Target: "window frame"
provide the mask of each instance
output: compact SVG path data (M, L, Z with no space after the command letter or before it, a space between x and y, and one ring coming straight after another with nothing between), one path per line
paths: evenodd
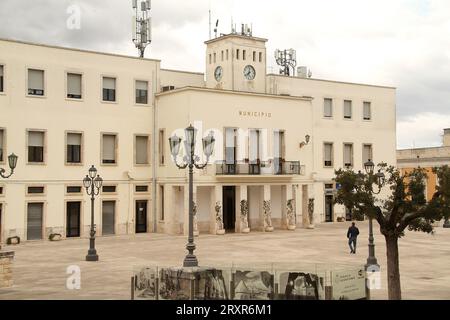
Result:
M150 104L150 94L148 93L151 93L150 86L150 80L141 78L135 78L134 81L134 105L137 106L141 106L148 107ZM140 103L136 102L137 98L137 82L146 82L147 84L147 103Z
M119 82L118 77L117 75L107 74L102 74L100 77L100 89L101 87L100 94L100 99L101 103L106 104L119 104L119 94L118 96ZM103 97L104 84L103 83L104 78L111 78L115 80L115 100L113 101L104 100Z
M43 99L47 98L47 71L45 68L32 66L26 66L25 69L25 75L26 73L25 80L25 96L28 98L34 98ZM35 95L29 94L29 70L33 70L42 71L43 73L43 95Z
M26 129L26 144L25 148L26 160L26 165L46 165L47 163L47 144L48 146L47 139L47 130L45 129ZM43 161L41 162L30 162L29 159L29 133L32 132L39 132L43 133L44 137L43 138L43 145L44 143L43 150L43 156L42 154Z
M7 131L6 127L0 127L0 131L3 131L3 145L0 146L0 147L2 150L2 156L3 156L0 160L0 164L3 165L5 165L7 161Z
M83 190L85 189L83 185L74 183L76 184L65 184L64 187L64 193L66 197L79 197L84 195L84 194ZM81 188L80 191L81 192L68 192L68 188L71 187L77 187Z
M371 101L364 100L363 103L363 108L362 117L363 121L367 122L371 122L373 119L372 105L373 105ZM365 112L364 108L366 103L370 104L369 105L370 111L370 119L365 119Z
M83 166L84 162L84 133L85 132L79 131L67 130L69 131L65 131L65 144L64 148L65 152L65 165L70 166ZM81 135L80 155L80 162L68 162L67 156L68 148L68 135L71 134L77 134Z
M33 241L32 242L45 240L46 236L46 229L45 231L47 216L46 218L47 210L47 203L48 202L43 199L38 199L40 200L26 200L24 204L25 204L24 227L24 237L28 242ZM41 231L42 239L33 240L28 240L28 208L29 204L42 204L42 229Z
M47 189L46 185L40 184L27 184L25 187L25 196L28 197L45 197L47 194ZM43 192L41 193L31 193L29 192L29 188L43 188Z
M353 101L349 99L344 99L342 104L343 108L342 110L343 112L343 119L348 121L353 120ZM345 105L346 107L346 102L349 102L350 104L350 117L347 117L346 114Z
M0 91L0 95L6 95L7 93L7 80L6 82L7 76L7 68L6 63L3 63L0 59L0 66L3 67L3 89L4 90Z
M373 157L374 153L373 143L363 143L362 146L362 154L361 152L362 165L364 166L365 161L364 158L364 152L365 146L370 146L371 148L371 154L372 158L367 159L373 161L374 161Z
M322 115L323 119L333 119L334 117L334 99L329 97L325 97L323 98L323 102ZM331 116L326 116L325 107L326 106L325 103L326 100L331 100Z
M66 70L65 73L65 100L70 101L84 102L85 91L84 84L84 73L80 71L76 70ZM69 98L68 95L68 75L71 74L80 75L81 77L81 98Z
M103 166L118 166L119 161L118 157L119 153L118 151L119 147L119 135L118 133L110 132L101 132L100 135L100 165ZM103 138L106 134L107 135L115 136L115 149L114 151L115 163L104 163L103 160Z
M166 138L166 129L164 128L159 128L158 131L158 163L160 167L165 167L167 162L165 142ZM162 139L161 137L161 131L163 135Z
M354 168L354 144L350 142L344 142L343 145L343 167L346 168L347 168L345 161L345 150L346 146L350 146L351 148L350 161L351 159L350 167L348 168Z
M330 168L334 168L334 143L329 141L324 141L323 144L323 148L322 163L323 167L328 169ZM329 165L329 166L325 164L325 157L326 145L331 145L331 165Z
M133 142L134 166L139 167L147 167L151 165L151 154L150 150L151 146L151 135L149 134L134 134L133 137ZM137 138L139 137L146 137L147 139L147 163L143 164L138 164L137 161Z

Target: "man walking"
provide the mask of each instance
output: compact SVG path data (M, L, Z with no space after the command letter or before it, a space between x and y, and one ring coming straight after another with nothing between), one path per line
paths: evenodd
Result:
M349 246L351 250L350 254L351 253L356 254L356 250L357 238L359 234L359 229L356 227L354 222L352 222L352 226L348 228L347 237L349 240Z

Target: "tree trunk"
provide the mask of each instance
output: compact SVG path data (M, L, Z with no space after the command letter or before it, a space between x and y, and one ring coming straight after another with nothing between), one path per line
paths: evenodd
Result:
M389 300L401 300L401 288L400 277L399 262L398 239L396 236L385 236L386 241L387 257L387 265L388 287L388 296Z

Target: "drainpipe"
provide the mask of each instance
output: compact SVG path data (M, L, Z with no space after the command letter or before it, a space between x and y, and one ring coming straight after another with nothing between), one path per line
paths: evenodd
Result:
M156 113L157 100L155 96L158 88L156 82L158 78L158 73L157 75L159 65L156 72L156 78L155 75L155 71L153 74L153 93L154 91L153 97L152 126L152 146L153 144L152 153L152 215L153 219L152 232L155 233L157 232L157 210L156 187L157 189L156 183L157 173L156 166L157 162L156 160L157 156L156 149L156 144L157 138L156 140L157 128L157 111Z

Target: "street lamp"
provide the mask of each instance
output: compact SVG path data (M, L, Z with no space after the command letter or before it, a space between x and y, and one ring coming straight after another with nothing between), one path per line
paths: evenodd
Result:
M8 163L11 171L9 175L6 175L6 170L2 168L0 168L0 175L1 177L6 179L12 176L16 167L18 159L18 155L17 157L14 153L8 156Z
M83 184L86 189L87 194L91 197L91 215L90 238L90 246L86 257L86 261L98 261L99 258L96 251L95 246L95 236L96 232L94 222L94 206L95 196L99 195L99 193L103 183L103 179L97 174L97 169L92 165L88 172L88 174L83 180Z
M177 157L180 151L181 138L175 135L169 138L170 149L175 165L180 169L189 168L189 225L188 242L186 246L188 253L185 258L183 264L184 267L198 267L198 261L194 253L196 246L194 242L193 225L193 168L201 169L205 168L214 149L215 139L211 131L208 136L202 139L203 151L206 157L206 162L203 164L197 164L201 159L195 155L195 146L197 130L191 125L185 129L185 133L186 141L184 142L185 150L185 155L183 158L183 163L179 164L177 161Z
M377 260L375 256L375 248L373 232L373 219L371 216L369 219L369 245L368 243L369 251L369 256L367 260L366 268L370 266L374 266L375 265L379 267ZM374 194L379 194L385 182L385 176L380 169L376 175L376 182L378 189L377 193L370 189L370 192ZM369 176L370 181L373 181L374 170L375 166L373 162L369 158L368 162L364 163L364 167L366 172ZM381 212L381 210L378 206L377 210L379 215Z

